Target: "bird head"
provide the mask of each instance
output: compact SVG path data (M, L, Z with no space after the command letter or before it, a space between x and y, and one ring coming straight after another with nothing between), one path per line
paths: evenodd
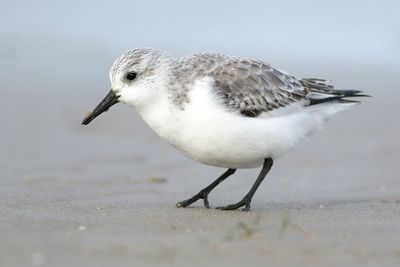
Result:
M119 57L113 64L110 70L111 89L104 99L97 105L93 111L86 116L82 122L85 125L89 124L91 121L117 103L121 102L137 108L145 106L152 102L163 93L162 89L168 80L169 67L171 59L169 55L162 51L150 48L137 48L128 51Z

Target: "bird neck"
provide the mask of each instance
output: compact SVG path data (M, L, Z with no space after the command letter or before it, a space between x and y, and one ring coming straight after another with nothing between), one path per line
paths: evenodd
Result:
M175 104L170 102L167 93L150 104L139 107L136 108L138 112L147 125L158 135L162 138L169 142L176 135L177 127L179 120L179 115L180 111Z

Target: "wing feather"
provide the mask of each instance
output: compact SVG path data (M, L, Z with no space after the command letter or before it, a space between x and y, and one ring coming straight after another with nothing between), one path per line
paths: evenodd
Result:
M300 103L306 106L324 103L333 101L341 103L350 101L342 98L367 96L356 90L338 90L327 80L315 78L307 78L299 79L275 68L261 61L236 57L230 57L218 54L208 53L194 54L181 59L177 63L177 72L176 87L171 88L181 88L175 91L179 93L174 96L174 102L180 105L187 102L183 101L186 91L181 89L183 83L183 88L194 79L206 76L212 77L214 81L214 87L217 92L224 100L226 105L231 108L237 110L245 116L255 117L263 113L284 107L294 103Z
M282 72L260 61L247 59L233 58L214 68L210 73L214 80L216 89L224 96L227 104L232 107L237 109L243 114L247 116L256 116L263 112L274 110L305 99L308 92L297 79Z

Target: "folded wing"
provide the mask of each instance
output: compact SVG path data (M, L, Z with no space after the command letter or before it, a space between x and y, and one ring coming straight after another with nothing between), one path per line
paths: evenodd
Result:
M215 80L215 88L222 96L228 106L239 111L246 116L255 117L262 113L281 108L296 102L304 104L306 106L323 103L331 101L351 101L342 99L348 97L360 96L361 91L351 90L337 90L325 80L312 78L298 79L272 67L264 62L247 59L233 58L224 62L211 71L210 76Z

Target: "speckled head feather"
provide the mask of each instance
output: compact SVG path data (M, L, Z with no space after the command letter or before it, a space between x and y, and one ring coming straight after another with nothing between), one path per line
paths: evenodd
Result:
M150 48L136 48L130 50L126 52L116 59L112 66L110 70L110 80L115 83L116 79L116 76L121 73L135 66L136 65L140 66L144 69L143 74L148 76L153 75L155 70L156 66L168 65L171 60L170 56L165 52L161 50Z

